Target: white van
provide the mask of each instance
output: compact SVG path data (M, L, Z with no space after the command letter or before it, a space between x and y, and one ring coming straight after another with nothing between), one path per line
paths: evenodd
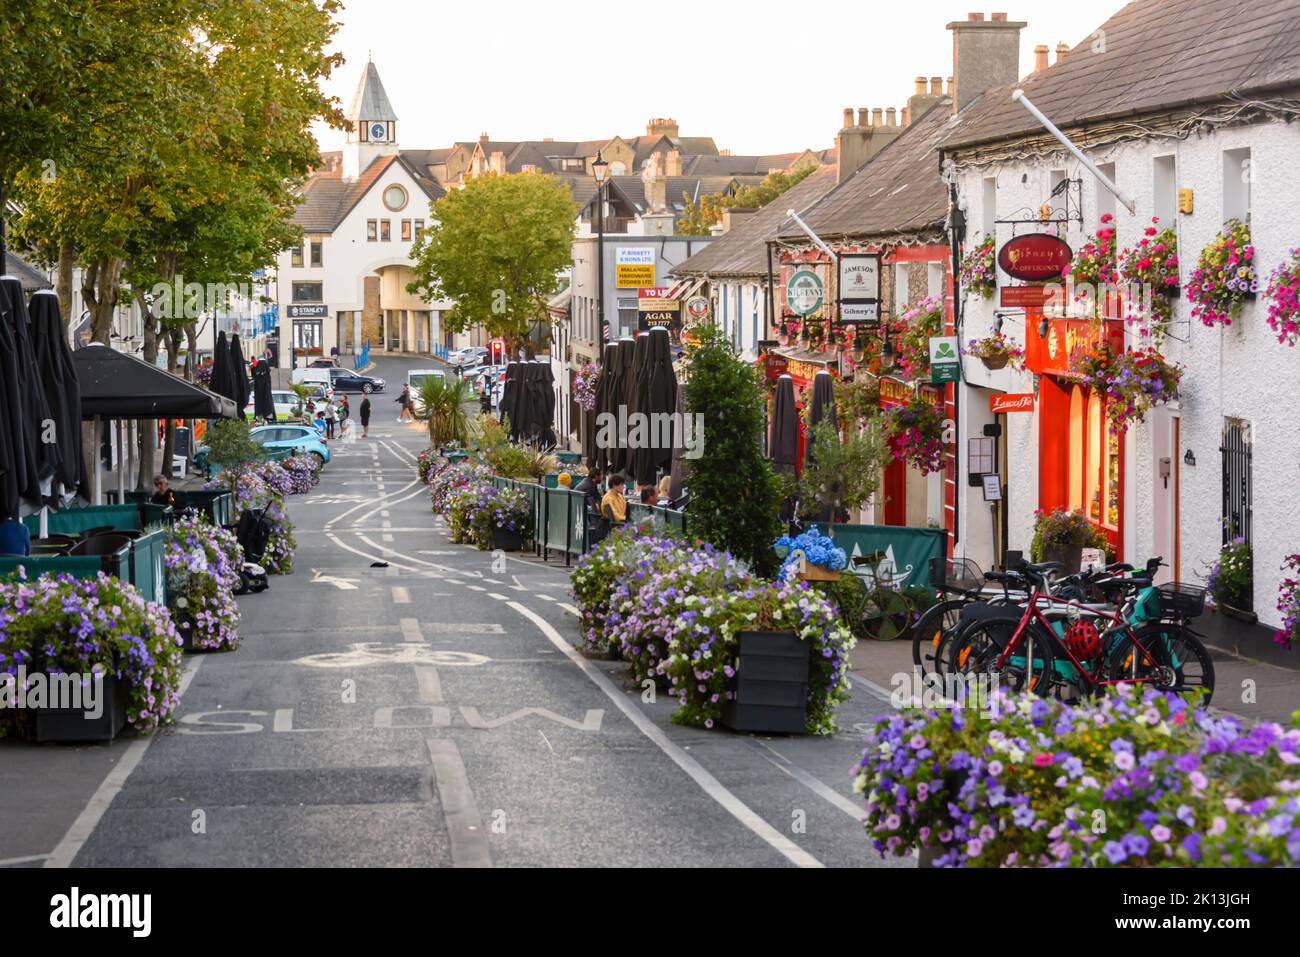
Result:
M333 388L331 377L331 369L326 367L316 367L314 368L294 369L291 374L291 383L296 384L311 384L319 386L326 391Z
M446 379L446 373L439 369L414 369L407 371L406 382L413 396L418 396L423 382L429 379Z

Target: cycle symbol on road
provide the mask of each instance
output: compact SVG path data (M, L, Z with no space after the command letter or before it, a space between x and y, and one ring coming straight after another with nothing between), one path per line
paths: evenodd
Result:
M421 664L439 666L475 666L488 663L491 659L483 655L466 652L433 649L421 642L389 644L375 642L353 643L350 651L323 653L296 659L293 663L315 667L340 668L384 664Z

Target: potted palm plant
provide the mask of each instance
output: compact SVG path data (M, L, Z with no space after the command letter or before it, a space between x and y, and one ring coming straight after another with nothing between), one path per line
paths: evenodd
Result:
M422 381L418 396L418 414L425 419L432 447L437 448L454 443L464 445L470 438L472 417L477 406L471 386L466 380L459 378L446 379L441 377L431 376Z

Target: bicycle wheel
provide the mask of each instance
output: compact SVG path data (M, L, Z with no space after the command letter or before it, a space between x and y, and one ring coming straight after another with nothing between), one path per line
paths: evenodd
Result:
M912 644L912 655L915 668L922 676L930 674L942 675L945 667L945 642L959 624L961 609L967 604L966 600L944 600L925 611L913 627Z
M1193 632L1181 625L1154 623L1119 636L1114 646L1107 651L1104 683L1124 681L1150 684L1162 691L1180 693L1201 689L1204 693L1201 704L1208 705L1213 695L1215 679L1213 663L1208 651Z
M977 621L958 632L949 643L949 676L986 675L995 682L995 689L1015 693L1028 691L1040 696L1050 696L1055 680L1055 657L1052 638L1035 625L1027 627L1017 647L1003 658L1003 652L1015 634L1019 622L1007 620Z
M899 592L889 588L878 588L873 591L864 608L863 625L865 635L871 639L883 641L893 640L906 634L911 624L912 607L908 599Z

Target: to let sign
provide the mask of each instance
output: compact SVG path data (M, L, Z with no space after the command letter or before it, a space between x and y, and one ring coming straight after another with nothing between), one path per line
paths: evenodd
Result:
M1030 281L1037 281L1060 278L1064 269L1069 265L1072 259L1072 251L1064 241L1055 236L1044 233L1036 233L1013 238L1002 246L998 254L998 262L1003 271L1014 278Z
M1003 393L990 396L990 412L996 414L1018 412L1027 412L1032 413L1034 409L1034 397L1032 393L1021 394Z

